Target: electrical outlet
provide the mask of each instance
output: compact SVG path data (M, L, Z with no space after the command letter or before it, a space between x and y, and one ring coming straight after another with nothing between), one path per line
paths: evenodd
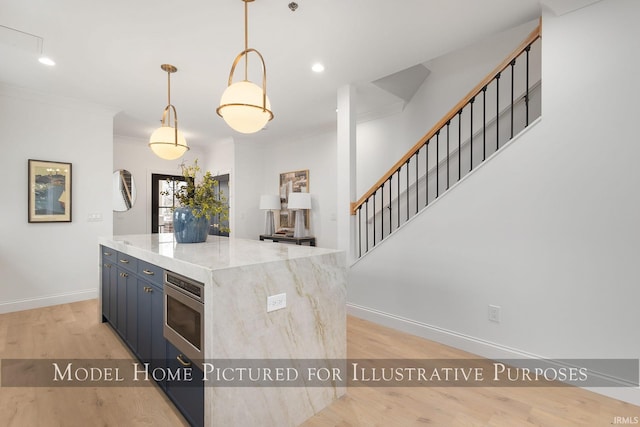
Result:
M268 296L267 301L267 312L270 312L281 309L286 307L286 293Z
M500 306L490 305L488 307L488 320L493 322L500 323Z

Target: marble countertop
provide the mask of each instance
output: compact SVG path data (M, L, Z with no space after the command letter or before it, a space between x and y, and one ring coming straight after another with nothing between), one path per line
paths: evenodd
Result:
M99 238L99 243L108 247L162 267L178 272L183 269L178 266L201 268L208 271L212 271L265 263L289 260L343 252L338 250L306 246L215 236L208 236L207 242L186 244L176 242L172 233L162 233L160 234L123 235Z
M114 250L202 282L207 290L204 294L204 358L212 360L267 359L291 359L346 360L346 311L347 273L345 251L265 241L209 236L207 242L194 244L177 244L172 234L149 234L99 237L99 243ZM205 425L237 425L292 426L300 424L346 392L345 386L334 384L324 387L205 387ZM268 310L269 296L284 294L286 304L278 310Z

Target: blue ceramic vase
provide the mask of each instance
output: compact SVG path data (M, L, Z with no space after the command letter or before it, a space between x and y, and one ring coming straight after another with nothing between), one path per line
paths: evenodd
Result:
M190 208L181 207L175 209L173 215L173 223L175 239L179 243L196 243L205 242L207 238L209 226L209 222L206 217L196 218Z

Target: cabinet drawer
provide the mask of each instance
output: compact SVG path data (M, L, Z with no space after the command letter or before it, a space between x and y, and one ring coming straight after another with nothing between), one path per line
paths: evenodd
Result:
M117 251L114 250L110 248L104 246L100 246L102 259L103 259L103 262L110 262L115 263L117 259Z
M127 269L133 272L137 272L137 267L139 260L136 258L126 254L118 252L117 255L117 264L119 267Z
M157 266L141 260L137 260L137 273L139 277L144 279L162 288L163 284L163 276L164 270Z
M202 370L190 361L176 348L171 343L167 341L166 365L169 371L175 373L181 372L185 367L184 362L190 365L187 369L190 369L192 381L166 381L166 393L187 420L191 426L197 427L204 426L204 375Z

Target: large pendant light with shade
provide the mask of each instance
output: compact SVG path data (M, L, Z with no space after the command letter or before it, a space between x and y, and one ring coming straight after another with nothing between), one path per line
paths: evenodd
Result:
M216 111L232 129L245 134L255 133L263 128L273 117L269 100L266 93L266 69L263 57L257 50L248 47L248 3L255 0L242 0L244 4L245 48L235 59L232 65L228 81L228 86L221 98L220 105ZM248 80L248 61L247 57L253 51L259 58L262 65L262 87ZM233 76L237 65L244 56L244 80L233 84Z
M178 130L178 122L176 109L171 103L171 97L170 78L171 74L177 72L177 68L169 64L162 64L161 69L167 72L168 78L168 103L163 112L161 126L153 132L150 138L149 146L154 153L159 157L166 160L174 160L180 158L189 148L182 132ZM173 126L171 126L171 119L173 111Z

